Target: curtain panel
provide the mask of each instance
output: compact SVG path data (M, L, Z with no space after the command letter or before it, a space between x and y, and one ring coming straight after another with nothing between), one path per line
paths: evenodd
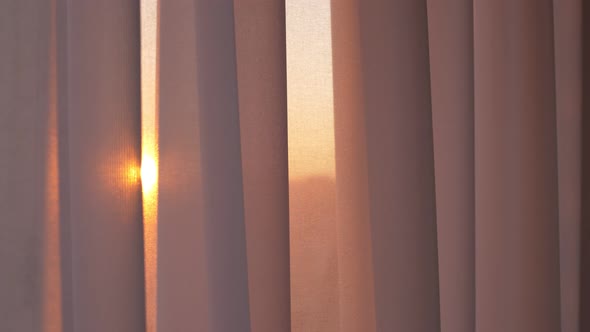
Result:
M285 1L277 0L76 1L72 0L7 0L0 3L0 331L148 331L271 332L292 330L292 297L302 290L293 286L289 231L289 189ZM589 103L590 5L578 0L331 0L336 202L337 283L337 331L496 332L580 332L590 330L590 118L584 111ZM146 54L145 30L153 34L152 53ZM147 190L147 166L153 167L153 186Z

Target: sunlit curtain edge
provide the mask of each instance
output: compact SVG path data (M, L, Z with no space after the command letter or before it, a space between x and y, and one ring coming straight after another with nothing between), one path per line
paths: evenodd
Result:
M144 246L146 313L146 331L153 332L157 330L157 240L157 229L158 169L158 71L159 17L159 2L155 0L141 0L140 5L141 39L141 168L144 233Z

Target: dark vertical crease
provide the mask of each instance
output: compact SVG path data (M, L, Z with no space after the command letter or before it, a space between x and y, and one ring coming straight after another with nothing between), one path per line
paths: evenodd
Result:
M579 332L580 276L580 248L581 188L582 140L581 136L582 98L582 0L553 0L553 26L556 109L558 187L559 231L561 322L562 332Z
M581 210L580 248L581 246L580 261L580 331L585 332L590 330L590 62L587 60L590 59L590 1L583 1L582 8L582 152L582 169Z
M563 308L562 297L562 291L561 287L562 283L562 276L560 244L561 238L560 234L561 230L560 225L560 206L559 202L560 198L559 193L559 140L558 133L559 129L558 114L558 83L556 61L557 61L556 48L556 42L555 33L556 33L555 4L554 0L550 0L551 11L552 15L550 16L552 49L551 56L552 56L553 84L553 132L554 136L553 139L555 143L553 147L555 175L555 186L557 190L556 203L556 212L557 218L556 222L557 246L558 273L557 276L559 305L557 307L557 319L559 323L560 331L563 325L563 317L561 313Z
M555 252L556 269L557 273L556 280L556 300L560 302L556 307L557 315L556 319L559 327L559 332L561 332L563 316L562 315L561 288L562 281L560 248L560 231L559 218L560 214L559 195L559 153L558 130L557 95L556 58L556 42L554 37L556 28L555 15L555 5L553 0L549 0L550 14L548 20L551 32L551 37L547 37L551 40L551 52L550 52L553 74L552 72L553 95L552 100L553 114L552 118L553 122L552 135L553 147L552 145L554 159L552 160L554 177L553 181L556 192L555 197L555 222L554 229L556 234L555 238L556 246Z

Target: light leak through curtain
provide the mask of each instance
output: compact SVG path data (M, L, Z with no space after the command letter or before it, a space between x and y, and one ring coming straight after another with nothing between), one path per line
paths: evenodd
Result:
M158 164L159 157L158 140L158 44L159 37L158 32L158 12L159 0L142 0L140 8L141 40L141 173L143 218L145 279L146 327L147 332L157 332L157 282L158 242Z

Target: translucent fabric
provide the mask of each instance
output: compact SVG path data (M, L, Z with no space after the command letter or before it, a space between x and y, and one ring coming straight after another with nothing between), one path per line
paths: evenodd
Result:
M1 0L0 4L0 331L104 331L311 332L292 322L292 297L322 290L290 281L292 276L315 266L292 256L299 242L290 242L285 1L275 0L185 0L152 2L155 45L149 86L142 62L140 1ZM580 332L590 329L590 157L590 118L581 111L588 107L589 6L577 0L331 0L331 17L335 160L335 186L318 194L335 196L335 222L327 228L336 249L335 300L331 307L312 307L333 323L328 331L505 332ZM148 133L153 146L146 150Z

